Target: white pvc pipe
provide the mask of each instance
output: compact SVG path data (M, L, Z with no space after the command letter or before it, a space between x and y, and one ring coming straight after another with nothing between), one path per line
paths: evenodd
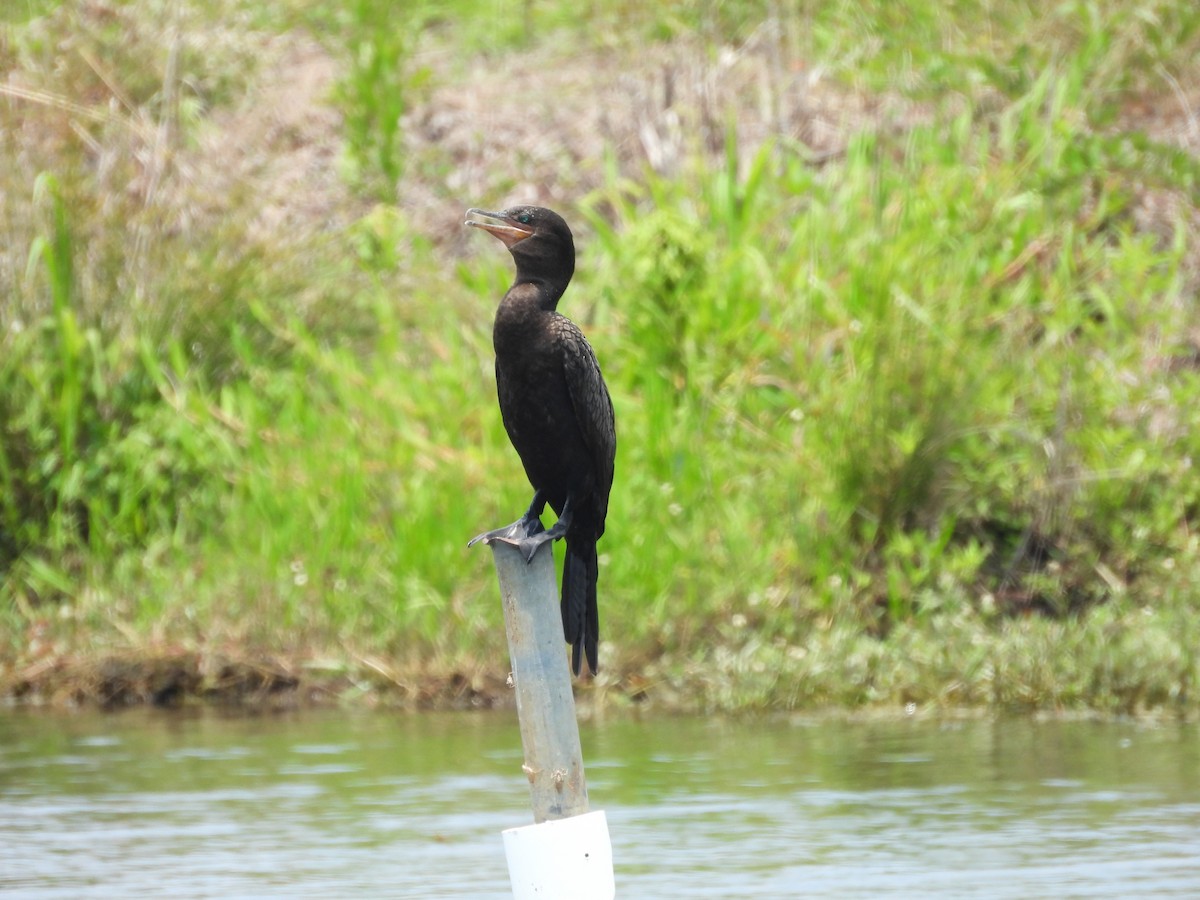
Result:
M505 830L503 837L514 900L612 900L616 895L611 845L605 813L599 810L581 815Z

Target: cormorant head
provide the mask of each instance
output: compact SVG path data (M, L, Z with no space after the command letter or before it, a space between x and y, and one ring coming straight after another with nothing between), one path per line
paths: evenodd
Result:
M531 206L517 206L495 213L473 208L467 211L465 224L484 229L500 240L507 246L517 265L517 284L524 282L543 282L555 289L555 301L573 276L575 256L572 234L565 221L556 213L548 209Z

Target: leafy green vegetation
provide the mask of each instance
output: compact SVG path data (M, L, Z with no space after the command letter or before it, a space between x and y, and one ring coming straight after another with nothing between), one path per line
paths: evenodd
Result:
M602 671L595 696L730 709L904 703L1116 710L1196 706L1200 487L1193 410L1199 406L1196 98L1200 97L1200 12L1188 2L883 4L674 3L659 4L416 3L396 22L391 3L287 3L268 11L236 0L138 2L120 7L39 4L0 30L0 155L0 631L0 680L16 691L51 661L119 653L270 653L401 688L459 673L468 685L503 665L503 633L486 554L467 553L464 540L519 513L529 494L494 407L489 316L512 271L499 244L428 228L406 189L454 209L557 195L563 154L539 118L551 106L590 104L590 92L507 98L521 140L484 135L486 164L462 163L442 106L467 105L482 81L527 86L529 69L575 67L592 78L628 78L645 41L699 50L700 66L764 59L742 103L696 112L710 139L684 135L675 166L599 134L600 155L571 161L583 193L555 204L576 228L580 271L562 306L588 330L614 393L620 441L609 528L601 547ZM862 110L903 96L907 117L853 115L833 150L815 152L805 127L779 127L802 84L818 103ZM292 158L328 137L293 107L333 108L337 154ZM279 69L332 59L335 76L305 95L282 90L312 73ZM631 90L626 116L646 144L655 89ZM690 123L682 67L662 108Z

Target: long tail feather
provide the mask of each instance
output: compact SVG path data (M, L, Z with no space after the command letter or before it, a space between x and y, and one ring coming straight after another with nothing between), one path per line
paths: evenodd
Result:
M572 669L577 676L581 673L582 661L585 655L590 670L594 675L598 670L598 638L599 634L597 598L598 564L595 540L574 540L568 535L563 574L561 601L561 613L565 640L572 645Z

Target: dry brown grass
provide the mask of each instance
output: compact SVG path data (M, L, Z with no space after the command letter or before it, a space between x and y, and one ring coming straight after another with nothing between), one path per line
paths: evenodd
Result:
M741 160L748 161L766 140L781 140L802 148L816 165L841 154L850 135L870 129L904 129L929 118L928 109L899 95L870 96L834 83L820 67L787 60L774 29L764 25L746 43L714 49L693 37L678 38L647 53L640 47L593 48L581 51L553 41L521 52L518 65L502 58L474 58L456 75L447 49L427 48L419 61L435 70L434 89L406 118L403 127L412 173L399 187L398 201L425 233L453 242L460 236L459 220L463 205L529 202L568 208L606 182L609 159L621 174L638 181L647 170L669 178L700 161L715 162L725 156L727 136L734 136Z

